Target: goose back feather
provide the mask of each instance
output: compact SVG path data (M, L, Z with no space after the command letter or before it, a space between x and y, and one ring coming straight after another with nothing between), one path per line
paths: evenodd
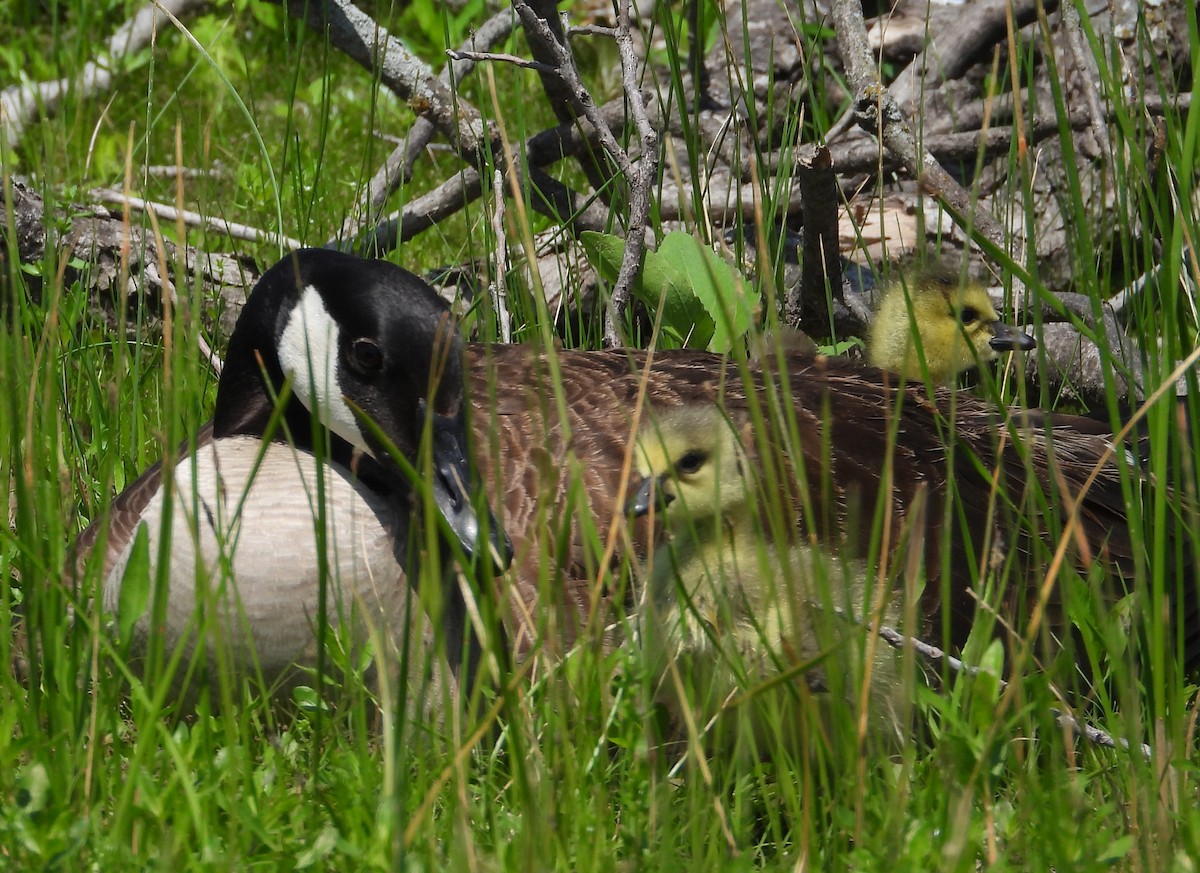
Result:
M787 464L781 475L800 538L822 545L847 558L867 557L876 506L891 517L892 538L882 557L896 570L910 544L919 549L926 586L921 601L924 632L954 647L966 642L988 574L1011 564L1006 602L1012 617L1030 611L1077 497L1077 528L1069 538L1068 561L1082 570L1099 561L1116 588L1136 575L1137 554L1126 517L1125 496L1108 429L1089 419L1030 411L1009 415L980 400L949 390L902 385L889 373L838 359L791 354L782 365L741 372L729 359L693 350L663 351L652 356L639 351L554 352L562 382L560 407L546 356L523 346L467 346L467 371L482 478L515 546L517 612L537 618L545 608L545 558L557 561L549 576L562 578L561 589L550 593L569 607L557 643L568 647L581 626L611 628L613 598L630 608L635 593L617 588L595 591L595 583L606 578L573 522L566 551L559 549L547 521L556 519L563 500L563 476L574 458L584 478L589 514L602 532L624 513L621 499L636 488L637 475L623 476L635 428L634 411L644 381L647 401L656 409L715 403L749 438L747 445L758 458L764 451ZM644 557L651 533L643 526L633 527L635 550ZM766 411L769 432L754 432L752 407ZM514 633L518 651L538 635L534 628Z

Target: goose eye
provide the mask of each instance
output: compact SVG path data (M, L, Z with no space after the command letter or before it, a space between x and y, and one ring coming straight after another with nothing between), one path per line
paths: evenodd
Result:
M684 454L679 460L676 465L676 469L679 473L687 475L692 475L698 472L707 459L707 453L697 450L691 450Z
M963 325L971 325L979 319L979 313L974 307L965 307L960 314L960 320Z
M352 366L363 375L372 375L377 373L383 368L384 360L382 351L376 343L369 339L361 338L353 341L349 353L349 360Z

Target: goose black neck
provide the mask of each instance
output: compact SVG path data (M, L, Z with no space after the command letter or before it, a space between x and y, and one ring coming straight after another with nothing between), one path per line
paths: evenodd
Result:
M368 458L356 458L353 447L346 441L319 424L298 397L285 390L287 381L279 359L278 340L306 282L291 259L286 258L264 274L242 310L230 341L217 394L212 433L216 439L238 436L265 438L278 406L283 405L282 416L268 438L273 442L293 445L299 449L316 453L318 440L323 443L322 450L331 461L355 470L360 480L376 491L387 492L392 484L379 464Z

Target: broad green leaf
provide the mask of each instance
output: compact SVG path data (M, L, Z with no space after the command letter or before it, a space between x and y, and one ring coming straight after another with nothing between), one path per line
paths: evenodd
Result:
M664 253L646 251L641 274L632 291L651 313L657 315L661 300L663 347L685 346L693 348L707 348L713 334L714 325L707 309L692 289L688 272L680 261L669 254ZM580 238L590 259L604 279L613 283L617 279L625 248L624 240L614 235L585 231Z
M1128 856L1135 844L1134 835L1126 834L1112 841L1106 848L1099 853L1096 859L1097 863L1114 865Z
M759 299L747 282L715 251L684 232L678 231L667 234L658 250L658 255L667 259L684 273L687 286L700 302L713 324L713 331L707 343L708 349L725 354L732 348L734 341L742 337L750 328Z
M643 269L640 298L653 314L657 314L661 299L662 313L662 331L680 345L690 348L708 348L715 327L708 311L690 283L687 271L679 261L661 248L655 252L647 252Z
M592 264L600 274L602 278L611 283L617 280L624 252L624 240L614 235L600 232L586 231L580 234L580 240Z

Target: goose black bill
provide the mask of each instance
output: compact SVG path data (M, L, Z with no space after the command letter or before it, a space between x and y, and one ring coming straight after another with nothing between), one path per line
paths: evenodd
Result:
M660 478L646 476L634 495L628 503L626 509L627 514L633 517L641 517L649 514L652 508L659 512L663 511L676 497L665 489Z
M991 325L993 336L989 343L992 349L998 351L1028 351L1036 348L1036 340L1030 335L1004 322L996 322Z
M491 575L497 575L509 567L514 556L511 542L488 505L487 536L486 546L481 540L480 520L472 503L469 484L472 480L466 449L466 429L463 415L451 416L434 413L431 422L433 481L431 485L431 497L451 532L461 545L467 559L475 559L485 547Z

